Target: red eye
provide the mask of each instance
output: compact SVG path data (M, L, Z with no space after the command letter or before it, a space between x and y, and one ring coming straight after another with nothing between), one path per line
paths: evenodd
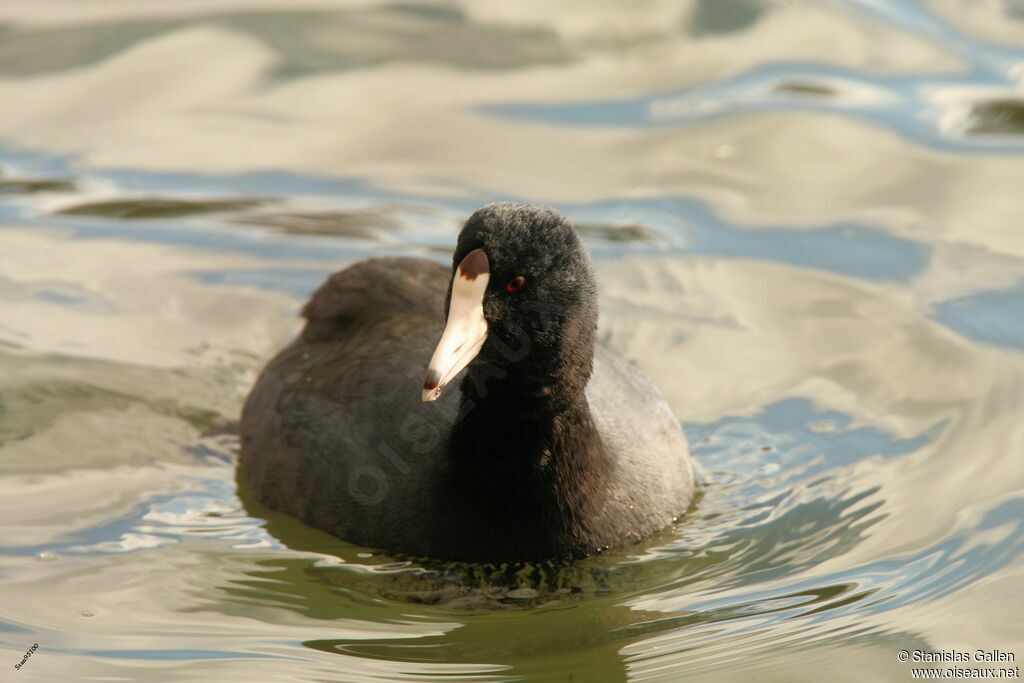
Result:
M525 278L522 276L516 276L506 284L505 288L508 292L512 293L516 293L520 291L524 288L525 284Z

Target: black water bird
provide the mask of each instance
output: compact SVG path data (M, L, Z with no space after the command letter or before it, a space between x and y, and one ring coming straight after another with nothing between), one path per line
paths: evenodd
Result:
M629 364L595 344L597 289L589 256L569 222L551 209L501 202L476 210L462 229L450 269L424 259L382 258L359 262L331 276L303 308L306 324L299 337L268 363L243 406L241 462L253 495L264 503L351 542L404 554L446 560L489 561L572 559L634 543L667 526L688 508L693 492L693 474L685 436L661 394Z

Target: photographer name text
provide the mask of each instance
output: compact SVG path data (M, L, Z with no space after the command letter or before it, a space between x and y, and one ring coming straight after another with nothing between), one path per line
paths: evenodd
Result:
M945 650L934 651L922 650L915 650L910 653L910 661L917 662L1015 662L1015 656L1013 652L1000 651L996 649L990 650L977 649L973 651Z

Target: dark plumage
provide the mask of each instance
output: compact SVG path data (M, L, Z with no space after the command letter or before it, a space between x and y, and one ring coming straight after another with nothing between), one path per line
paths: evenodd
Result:
M668 525L687 508L694 487L686 439L660 394L637 371L610 352L594 347L598 297L589 258L569 222L550 209L504 203L488 205L472 215L460 234L451 269L419 259L376 259L360 262L330 277L303 309L307 322L300 336L268 364L248 398L242 414L242 464L255 496L266 504L355 543L418 556L477 561L569 559L633 543ZM475 357L469 347L475 333L451 329L479 314L481 296L485 335ZM433 402L422 402L436 395L435 386L472 358ZM453 316L442 338L447 310Z

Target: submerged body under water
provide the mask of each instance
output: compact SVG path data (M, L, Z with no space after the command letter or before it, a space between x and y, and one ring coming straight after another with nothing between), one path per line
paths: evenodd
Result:
M969 665L1013 667L1024 655L1019 607L1024 545L1024 324L1024 209L1018 188L1024 163L1024 16L1009 3L709 2L636 8L455 6L265 7L217 0L200 10L143 4L129 10L63 0L51 8L2 7L0 55L0 493L0 649L8 662L24 680L568 680L904 680L912 674L898 653L992 650L1016 654L1016 661ZM236 473L238 440L232 425L261 366L299 330L298 307L329 273L369 256L416 256L446 262L460 224L474 208L498 198L550 204L573 220L593 257L600 295L598 343L630 361L662 391L691 443L699 495L675 524L631 547L570 563L461 563L419 560L350 544L260 505Z

